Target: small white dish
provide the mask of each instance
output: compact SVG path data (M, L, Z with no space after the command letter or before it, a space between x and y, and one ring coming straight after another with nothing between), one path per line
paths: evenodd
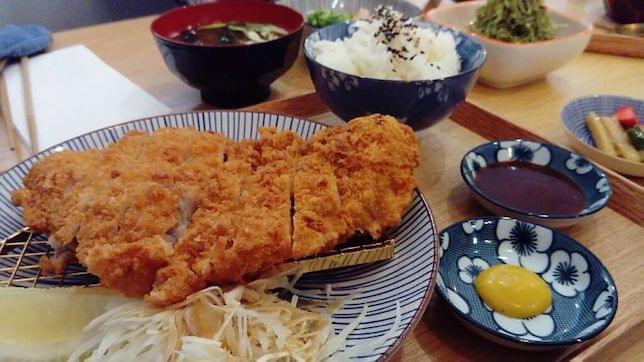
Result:
M469 26L476 18L476 9L484 5L486 1L469 1L453 5L432 9L427 15L429 21L466 32L483 44L487 52L487 59L481 70L479 81L487 85L497 88L508 88L528 83L542 78L570 61L583 52L591 38L593 26L583 21L571 18L550 8L547 11L558 28L555 38L551 40L528 43L513 43L496 40L470 31Z

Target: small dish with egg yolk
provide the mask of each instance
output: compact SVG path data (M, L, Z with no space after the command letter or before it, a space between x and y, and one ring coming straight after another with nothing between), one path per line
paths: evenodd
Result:
M453 224L440 233L439 270L436 287L439 295L446 301L457 318L473 331L495 342L520 349L539 350L563 347L587 341L598 335L613 321L617 308L617 292L614 281L606 268L591 251L565 234L541 225L505 217L477 217Z

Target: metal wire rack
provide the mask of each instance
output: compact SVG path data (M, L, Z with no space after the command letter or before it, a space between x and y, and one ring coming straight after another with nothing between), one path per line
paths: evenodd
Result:
M61 275L44 275L39 265L40 258L45 255L50 256L53 252L47 241L46 237L41 234L32 232L27 227L11 235L5 239L0 241L0 287L46 287L79 285L86 286L94 286L99 284L97 277L87 272L85 268L79 264L68 264Z

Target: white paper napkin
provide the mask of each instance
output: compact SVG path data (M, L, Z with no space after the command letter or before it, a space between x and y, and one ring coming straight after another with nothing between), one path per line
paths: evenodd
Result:
M30 80L39 148L42 150L73 137L101 128L140 118L168 113L170 109L105 63L86 47L79 45L58 50L31 58L29 62ZM7 84L9 105L13 122L27 149L31 143L25 114L22 79L19 64L14 64L5 69L4 74Z

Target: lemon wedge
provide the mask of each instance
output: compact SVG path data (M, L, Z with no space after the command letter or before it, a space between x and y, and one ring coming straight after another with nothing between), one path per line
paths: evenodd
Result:
M72 351L83 335L83 329L90 321L114 307L129 300L103 288L87 288L81 287L44 289L38 288L14 288L0 288L0 361L48 361L65 359Z

